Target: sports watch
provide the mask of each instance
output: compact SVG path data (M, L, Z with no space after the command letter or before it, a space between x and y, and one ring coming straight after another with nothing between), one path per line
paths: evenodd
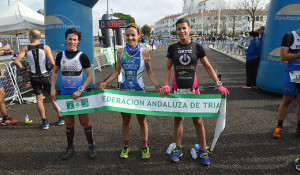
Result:
M217 87L222 86L222 82L221 81L217 81L216 84Z
M79 90L77 91L84 92L85 89L81 86L77 89Z

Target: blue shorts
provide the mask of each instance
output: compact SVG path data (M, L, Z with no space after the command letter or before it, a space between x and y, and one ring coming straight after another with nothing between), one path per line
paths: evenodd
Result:
M295 83L290 81L290 77L289 72L286 72L284 76L284 83L283 94L284 96L293 97L295 95L296 91L296 90L300 88L300 83Z
M0 88L4 87L3 86L2 81L1 83L1 78L0 81Z

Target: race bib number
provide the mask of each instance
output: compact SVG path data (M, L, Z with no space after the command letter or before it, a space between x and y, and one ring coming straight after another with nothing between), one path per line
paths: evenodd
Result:
M296 83L300 83L300 71L290 71L289 73L290 77L290 81Z

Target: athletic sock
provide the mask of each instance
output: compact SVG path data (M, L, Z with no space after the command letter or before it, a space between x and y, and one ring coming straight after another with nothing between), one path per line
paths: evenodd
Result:
M128 145L129 147L129 140L124 140L124 145Z
M3 115L3 120L7 120L6 119L8 116L6 114L4 117Z
M46 118L42 119L43 124L44 123L47 122Z
M299 131L300 127L300 120L298 120L298 128L297 128Z
M278 125L276 125L282 128L283 128L283 120L278 120Z
M90 124L90 127L86 128L84 128L84 131L89 145L94 143L93 136L92 126Z
M66 128L66 133L67 137L68 147L73 147L74 133L75 133L74 128Z
M146 146L147 148L147 140L143 140L142 142L142 146Z

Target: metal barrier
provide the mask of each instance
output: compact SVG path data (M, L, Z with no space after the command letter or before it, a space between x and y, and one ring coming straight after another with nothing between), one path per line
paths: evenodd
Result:
M147 50L150 50L150 45L147 43L141 43L141 47Z
M97 70L102 71L102 70L101 68L106 66L108 65L107 63L107 59L105 55L102 55L98 56L94 56L94 69ZM112 66L111 64L110 66Z
M14 79L17 85L19 93L20 93L20 97L22 98L22 95L28 92L33 91L33 90L31 86L30 79L30 75L25 71L19 68L12 62L10 62L9 65L10 68ZM24 67L29 67L29 64L27 60L23 59L22 58L21 62Z
M5 101L10 101L9 105L12 105L15 100L19 101L19 103L22 103L22 100L19 93L18 87L15 80L10 68L7 64L3 63L0 63L0 68L1 74L0 78L4 88L5 96Z
M241 45L244 47L248 46L248 43L244 41L233 41L230 39L226 39L228 40L218 40L214 42L205 40L200 42L203 47L206 48L213 48L220 51L235 57L241 59L245 59L245 55L246 55L245 51L236 46Z

